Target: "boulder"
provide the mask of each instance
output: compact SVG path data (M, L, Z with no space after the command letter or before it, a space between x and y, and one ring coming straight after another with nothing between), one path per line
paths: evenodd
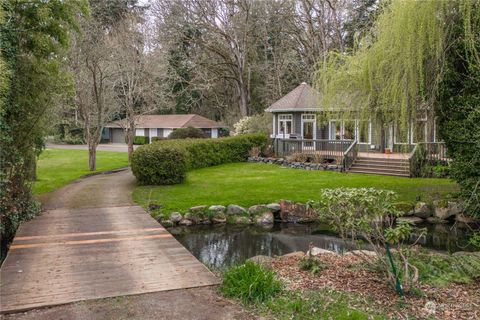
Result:
M250 218L246 216L237 216L233 218L233 223L238 224L251 224L252 222Z
M183 218L182 214L178 212L172 212L170 216L170 220L174 223L179 223Z
M162 215L158 215L154 217L157 222L160 223L162 222L163 218L163 216Z
M305 254L315 256L319 255L328 254L335 254L335 252L328 250L316 247L313 247Z
M288 258L289 257L297 257L301 258L305 256L305 253L302 251L294 251L296 252L292 252L284 255L282 257Z
M448 203L448 207L452 215L457 215L462 214L464 210L463 205L462 203L454 201L449 201Z
M265 212L256 216L255 219L256 224L265 225L274 223L274 216L272 212L268 211L266 212Z
M205 205L201 205L199 206L195 206L190 208L189 211L190 213L197 214L201 214L205 213L206 209L207 211L207 206Z
M257 255L246 260L257 264L258 264L266 268L270 269L273 259L272 257L263 255Z
M472 224L479 223L480 221L480 220L474 218L466 215L462 213L458 213L455 218L457 222L468 224Z
M354 250L349 252L348 252L344 255L349 255L358 256L364 259L367 259L376 258L377 256L376 252L368 250Z
M226 223L226 215L222 212L218 212L214 214L211 220L212 222L217 224L220 223Z
M425 220L428 220L426 221L432 224L443 224L448 223L448 221L440 219L436 217L429 217Z
M177 224L185 226L189 226L193 224L193 222L191 220L187 219L183 219Z
M429 217L432 215L430 207L424 202L417 202L414 208L414 215L417 217L424 219Z
M280 208L281 206L279 217L284 222L296 222L300 223L305 222L312 222L316 220L318 216L314 210L310 208L307 208L306 204L295 203L285 200L280 200Z
M240 215L248 213L246 209L242 207L237 205L232 204L227 206L226 211L227 215Z
M166 228L174 226L174 223L170 220L166 219L168 220L162 220L161 222L162 226Z
M192 221L196 224L202 224L207 221L210 221L209 217L207 213L207 206L197 206L199 207L194 207L190 208L188 212L184 215L184 218Z
M215 213L223 213L221 214L225 213L226 209L226 207L221 205L213 205L208 208L209 211Z
M445 220L455 215L449 207L449 203L443 200L436 200L433 202L434 208L434 216L442 220Z
M409 217L399 217L395 220L398 222L408 222L412 224L416 224L421 223L425 220L416 216L411 216Z
M271 210L274 214L278 212L280 212L281 209L280 204L276 203L271 203L267 205L267 208Z
M255 216L260 215L266 212L270 212L271 214L271 210L265 205L253 205L255 206L251 206L248 210L248 212L251 216Z

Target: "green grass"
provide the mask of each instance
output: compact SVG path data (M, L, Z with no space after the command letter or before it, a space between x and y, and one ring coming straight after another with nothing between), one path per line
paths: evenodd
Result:
M325 289L319 289L319 290L303 292L293 291L286 291L281 296L271 299L257 308L257 312L261 314L269 315L276 319L294 319L315 320L324 319L326 320L333 319L337 320L346 319L352 320L357 319L385 319L385 317L378 314L378 310L372 310L371 304L366 301L356 301L359 299L351 294L343 293L338 291Z
M33 186L33 190L34 194L41 194L53 191L85 175L92 173L88 168L88 151L84 150L66 150L46 149L40 156L37 165L37 180ZM128 166L128 157L127 153L121 152L117 152L97 151L97 172L112 170Z
M198 205L221 205L236 204L247 207L251 205L273 202L284 199L301 202L318 198L321 189L343 187L371 187L392 190L398 193L398 201L405 201L414 202L419 195L422 200L430 201L432 198L444 196L449 193L457 191L458 187L455 183L447 179L410 178L357 174L348 174L324 171L311 171L285 168L275 165L252 163L235 163L188 171L186 183L169 186L144 186L136 188L133 195L135 201L145 206L151 203L161 204L165 213L173 211L185 211L190 207Z

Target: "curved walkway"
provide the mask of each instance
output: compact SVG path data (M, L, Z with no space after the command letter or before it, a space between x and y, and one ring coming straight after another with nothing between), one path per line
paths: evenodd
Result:
M1 270L1 312L12 312L79 301L136 294L214 285L220 283L218 279L140 207L132 204L131 194L135 181L130 171L126 170L118 173L104 174L81 179L42 198L46 211L40 216L20 226ZM157 308L147 297L149 304L138 309L137 318L150 318L144 313ZM190 290L172 290L173 296L182 297L196 295ZM73 319L86 312L78 309L78 304L62 307L77 314ZM183 312L184 318L202 319L200 314L190 317L184 308L174 308L178 312ZM88 318L108 318L108 308L98 317L90 314ZM229 313L220 313L211 318L230 318ZM167 302L171 294L167 293L162 299ZM162 318L162 313L157 313L154 318ZM165 308L164 302L158 302L158 306ZM38 312L34 312L34 318L38 319ZM54 309L43 310L48 314ZM211 310L220 307L212 305ZM111 318L117 318L114 311ZM145 301L137 297L136 301ZM49 314L48 319L55 315Z

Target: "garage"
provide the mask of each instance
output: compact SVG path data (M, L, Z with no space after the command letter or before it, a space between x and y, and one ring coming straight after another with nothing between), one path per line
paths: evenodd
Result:
M112 143L125 143L124 130L120 128L112 128Z

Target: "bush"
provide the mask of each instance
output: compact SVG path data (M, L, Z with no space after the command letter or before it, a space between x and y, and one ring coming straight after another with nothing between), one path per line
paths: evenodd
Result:
M185 180L187 167L185 154L184 150L177 148L167 146L163 146L157 143L141 146L133 154L131 162L131 168L133 173L137 179L138 183L144 185L166 185L182 183Z
M144 145L149 143L149 138L144 136L135 136L134 139L133 144L136 145Z
M173 131L169 134L169 138L171 139L175 139L200 138L205 138L205 136L204 132L200 129L191 127L186 127L188 128L180 128Z
M249 116L241 118L238 122L233 125L234 129L234 135L248 134L253 133L261 133L268 134L271 127L271 116L266 113L257 115Z
M274 273L260 265L249 261L246 262L246 263L240 266L234 267L227 271L224 275L222 284L219 290L227 297L236 298L240 299L245 303L249 303L262 302L276 295L282 291L282 283L276 279Z
M259 134L253 134L240 136L212 139L186 139L166 140L156 141L149 145L142 146L135 151L132 160L132 171L141 184L166 184L181 183L185 177L184 170L187 170L212 166L226 163L246 161L250 150L254 147L261 148L266 144L267 140L266 136ZM170 179L170 177L163 178L163 172L164 168L175 168L175 161L177 161L182 175L182 179L176 178ZM175 157L166 157L166 150L175 151ZM173 163L162 164L163 161L173 161ZM148 178L149 174L157 175L157 177ZM176 172L171 173L176 177Z

